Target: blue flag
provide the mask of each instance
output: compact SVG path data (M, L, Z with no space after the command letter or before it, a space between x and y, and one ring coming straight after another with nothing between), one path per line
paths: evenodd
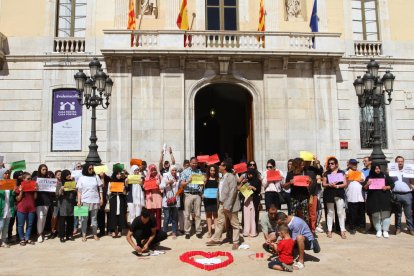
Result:
M318 23L317 6L317 0L314 0L314 3L311 17L310 22L310 27L312 32L318 32Z

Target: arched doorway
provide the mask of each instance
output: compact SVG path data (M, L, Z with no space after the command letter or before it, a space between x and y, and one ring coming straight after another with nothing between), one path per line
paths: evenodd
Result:
M195 151L196 155L209 155L218 153L221 158L231 157L234 163L251 160L254 158L253 153L253 127L252 96L248 91L239 85L224 83L222 84L212 84L204 87L198 91L195 97Z

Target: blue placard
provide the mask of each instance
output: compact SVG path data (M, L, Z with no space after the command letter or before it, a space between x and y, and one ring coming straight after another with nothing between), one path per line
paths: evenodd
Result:
M212 199L216 199L217 198L217 194L218 190L217 188L208 188L204 190L204 198Z

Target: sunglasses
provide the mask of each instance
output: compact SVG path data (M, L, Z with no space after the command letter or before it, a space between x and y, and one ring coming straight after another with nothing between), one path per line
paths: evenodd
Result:
M265 168L270 169L274 168L272 167L274 166L268 166Z
M331 165L337 165L335 163L331 162L327 164Z
M88 170L93 170L95 168L88 168Z
M249 166L255 166L257 164L253 163L250 163Z

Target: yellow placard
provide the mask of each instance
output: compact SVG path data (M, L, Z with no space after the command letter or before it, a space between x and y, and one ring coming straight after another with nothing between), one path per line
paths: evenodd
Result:
M103 165L99 166L94 166L94 170L97 175L101 174L102 173L106 173L108 172L108 168L107 165Z
M142 182L142 180L141 175L128 175L128 184L141 184Z
M305 161L313 161L314 156L313 153L306 151L300 151L300 158L301 158Z
M240 191L244 197L246 199L250 197L253 193L253 191L249 189L248 190L248 185L246 184L244 185L242 185L240 189Z
M76 189L76 182L74 181L67 181L69 182L65 182L64 185L64 191L72 191Z
M204 175L200 174L193 174L191 177L191 184L205 185L204 184Z

